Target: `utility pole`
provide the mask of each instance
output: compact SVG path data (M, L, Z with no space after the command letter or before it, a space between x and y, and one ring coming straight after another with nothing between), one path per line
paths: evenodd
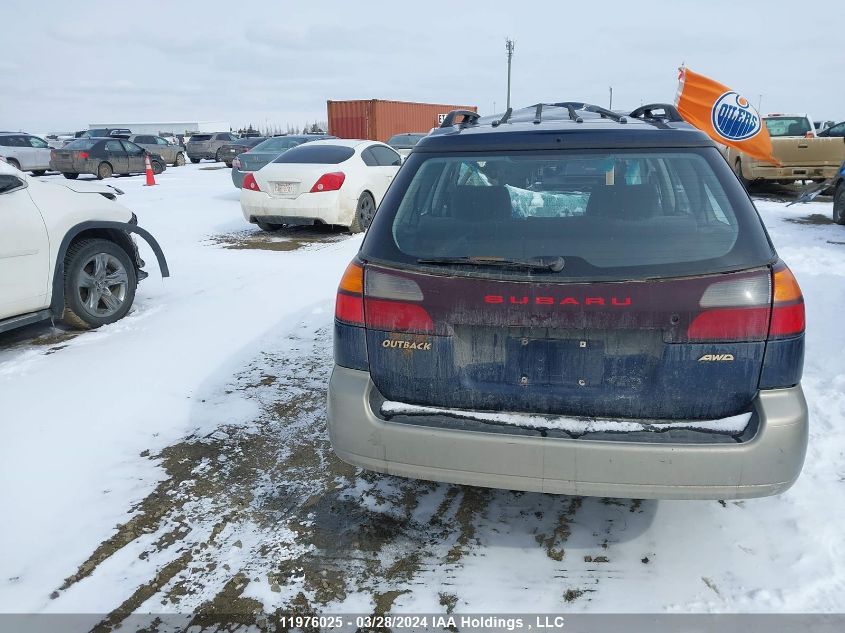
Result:
M611 85L609 88L609 103L608 110L612 110L613 96L613 89Z
M506 42L506 47L508 63L507 95L507 109L510 109L511 105L511 73L512 57L514 52L515 44L513 40L507 37Z

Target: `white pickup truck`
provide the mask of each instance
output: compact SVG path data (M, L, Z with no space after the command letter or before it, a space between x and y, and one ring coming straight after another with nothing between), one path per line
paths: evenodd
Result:
M764 121L771 137L774 157L782 164L779 166L753 158L733 148L723 147L723 154L740 179L745 183L764 181L788 184L801 180L812 180L818 182L835 177L845 157L845 138L839 137L818 138L815 126L811 118L805 114L770 114L764 117Z

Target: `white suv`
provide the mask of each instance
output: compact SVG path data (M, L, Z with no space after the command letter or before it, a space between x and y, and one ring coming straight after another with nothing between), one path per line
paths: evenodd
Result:
M169 276L167 264L159 245L149 233L138 226L134 213L114 201L120 190L100 184L80 182L47 182L30 177L9 164L0 161L0 332L48 319L62 319L72 326L84 329L98 327L118 320L127 314L133 302L138 281L146 277L132 234L140 235L150 246L157 257L162 276Z

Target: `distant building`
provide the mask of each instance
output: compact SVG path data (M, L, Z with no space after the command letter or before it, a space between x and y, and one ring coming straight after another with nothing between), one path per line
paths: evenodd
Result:
M189 136L196 133L225 132L230 130L230 124L226 121L187 121L165 122L131 123L117 121L115 122L93 123L89 124L89 129L104 128L127 128L136 134L148 134L159 135L164 133Z

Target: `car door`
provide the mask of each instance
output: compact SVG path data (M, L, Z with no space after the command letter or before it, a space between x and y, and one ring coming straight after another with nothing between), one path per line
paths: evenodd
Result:
M6 155L16 160L19 164L22 171L27 171L33 168L32 165L34 162L33 149L28 142L26 136L22 135L14 135L7 138L10 149Z
M129 173L129 163L126 151L119 140L115 139L106 141L104 148L106 159L112 166L114 173L124 174Z
M26 138L31 148L32 154L32 165L30 169L38 171L39 170L48 170L51 156L51 148L45 140L35 136L28 136Z
M145 157L147 150L134 143L123 139L121 142L124 146L127 155L128 165L128 173L140 173L146 171L146 166Z
M23 314L45 308L48 303L49 246L46 228L40 212L30 197L25 180L11 174L0 173L0 319Z
M378 205L385 192L395 177L401 164L402 160L398 152L386 146L380 145L376 145L369 148L376 161L380 177L383 182L383 190L380 197L376 200L376 204Z

